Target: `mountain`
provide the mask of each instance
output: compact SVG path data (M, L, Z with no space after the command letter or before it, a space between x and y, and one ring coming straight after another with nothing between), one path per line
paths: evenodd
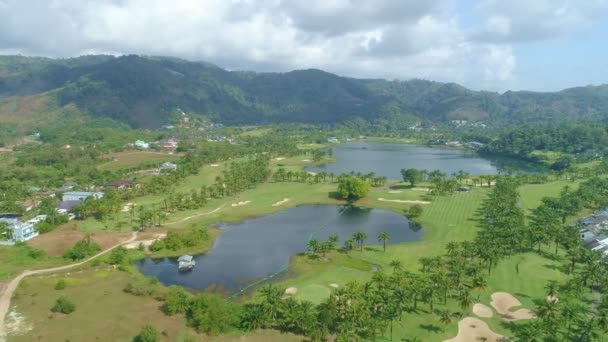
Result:
M553 121L582 120L604 120L608 118L608 85L582 87L547 93L521 91L501 93L474 91L453 83L444 83L421 80L391 81L376 79L357 79L339 76L315 69L278 73L261 73L242 71L229 71L208 63L186 61L174 58L129 55L120 57L98 55L66 59L56 59L15 56L0 56L0 122L38 121L48 114L54 119L85 117L110 118L136 127L155 128L170 121L172 114L178 109L207 116L224 124L258 124L280 122L334 123L360 118L372 122L403 122L425 121L440 123L455 119L482 121L495 126L504 126Z

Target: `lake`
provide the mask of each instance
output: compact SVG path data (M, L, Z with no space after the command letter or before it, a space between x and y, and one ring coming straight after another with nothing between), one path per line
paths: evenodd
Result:
M544 171L541 167L536 164L508 158L492 157L482 157L472 151L453 149L432 148L416 145L392 143L381 143L359 141L346 143L332 147L334 155L338 160L334 163L306 167L306 171L315 172L323 171L336 174L347 173L352 171L364 173L374 172L378 176L384 176L390 179L401 179L400 170L410 168L433 170L438 169L449 175L460 170L465 171L472 175L483 175L496 174L510 170L515 172L536 173Z
M196 256L196 266L189 272L178 272L176 258L164 258L155 260L148 258L134 263L145 276L156 276L164 285L179 285L201 290L216 286L232 292L243 288L259 279L286 269L290 256L305 251L308 240L311 236L324 242L331 234L340 236L339 246L357 230L365 231L368 236L367 244L377 244L377 234L382 231L388 231L392 238L390 243L419 240L423 234L423 230L403 216L390 211L331 205L302 205L271 215L251 219L235 224L219 224L224 231L217 239L213 247L208 253Z

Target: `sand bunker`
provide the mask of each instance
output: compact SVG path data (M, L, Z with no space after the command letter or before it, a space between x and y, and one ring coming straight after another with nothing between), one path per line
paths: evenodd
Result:
M310 162L310 160L308 159L303 159L302 162Z
M428 192L432 190L429 188L413 188L410 190L417 191L421 191Z
M128 212L132 206L135 206L135 204L130 202L128 203L124 206L123 205L122 212Z
M392 191L388 191L388 193L393 194L397 194L402 193L402 190L390 190Z
M237 203L233 203L232 206L233 207L241 206L246 205L252 202L250 201L241 201Z
M523 308L513 312L510 311L510 308L520 306L522 305L519 300L509 293L503 292L496 292L491 295L491 304L495 309L502 317L505 321L512 321L530 319L537 317L533 312L527 309Z
M428 201L414 200L392 200L381 198L377 199L380 201L387 202L403 203L420 204L429 204L432 203Z
M285 198L271 205L274 206L280 206L290 201L290 199L289 198Z
M280 161L286 159L285 157L279 157L275 158L275 160Z
M286 289L284 295L287 296L292 296L296 294L297 292L297 288L295 287L290 287Z
M333 283L328 285L333 288L337 288L340 286L337 284Z
M217 167L220 165L218 164L210 164L211 167Z
M493 312L491 308L485 305L480 303L475 303L472 310L474 314L480 317L485 318L489 318L493 316Z
M486 323L478 318L467 317L458 322L458 335L451 339L445 340L442 342L462 342L485 341L491 342L506 341L510 341L509 339L492 331Z

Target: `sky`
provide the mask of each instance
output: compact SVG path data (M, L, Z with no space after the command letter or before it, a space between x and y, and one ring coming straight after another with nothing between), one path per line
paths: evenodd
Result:
M498 91L517 90L553 91L575 86L608 83L608 13L608 0L170 0L0 0L0 54L15 54L64 58L88 54L136 54L177 57L195 61L207 61L227 69L283 72L298 69L316 68L346 76L405 80L415 78L459 83L473 89Z

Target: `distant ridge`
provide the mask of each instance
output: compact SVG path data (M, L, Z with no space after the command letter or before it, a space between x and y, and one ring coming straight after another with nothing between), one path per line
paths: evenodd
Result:
M19 122L44 117L45 113L61 114L68 111L73 118L76 111L85 116L110 118L137 128L157 128L169 121L176 108L203 115L226 124L258 124L282 122L333 123L362 119L371 122L410 124L417 121L426 121L438 123L459 120L483 121L496 127L549 122L580 120L608 120L608 85L578 87L556 92L509 91L503 94L485 91L473 91L454 83L444 83L422 80L394 81L342 77L317 69L299 70L282 73L259 73L247 71L228 71L209 63L187 61L171 57L121 56L94 55L75 58L61 59L15 56L0 56L0 121Z

